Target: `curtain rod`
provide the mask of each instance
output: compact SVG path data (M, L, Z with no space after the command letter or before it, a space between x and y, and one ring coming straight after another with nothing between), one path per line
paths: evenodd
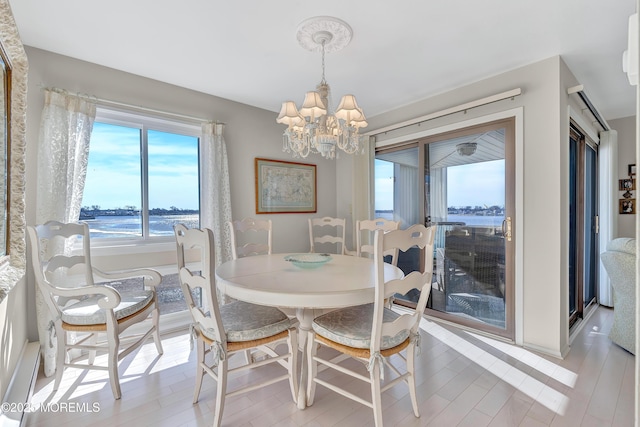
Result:
M452 107L399 123L381 128L365 133L368 136L375 136L390 131L399 129L449 115L506 99L513 98L522 94L521 88L518 88L469 102L458 106Z
M64 94L76 96L83 99L92 100L98 104L107 107L117 107L149 113L183 119L203 123L201 122L220 124L225 124L225 123L203 118L165 111L126 103L97 97L92 95L71 92L64 89L42 87L42 90L48 90Z
M609 131L611 129L606 121L599 112L595 106L591 102L587 96L583 85L577 85L567 89L567 94L570 95L574 93L577 93L581 100L582 100L596 120L605 131Z

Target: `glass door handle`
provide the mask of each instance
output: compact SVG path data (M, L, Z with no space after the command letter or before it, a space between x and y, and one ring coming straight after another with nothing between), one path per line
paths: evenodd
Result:
M503 235L509 243L512 239L512 218L510 217L506 217L506 218L502 223L502 229Z

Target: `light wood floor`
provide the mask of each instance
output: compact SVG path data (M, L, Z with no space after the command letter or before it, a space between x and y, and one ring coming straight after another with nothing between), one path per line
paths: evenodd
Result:
M590 318L572 344L570 354L562 361L514 346L428 321L423 321L422 341L416 376L421 418L414 417L406 387L402 383L383 394L384 420L386 426L632 426L634 407L634 357L609 341L607 336L612 320L612 310L600 307ZM27 426L69 426L210 426L214 406L215 384L209 377L205 378L199 404L192 404L195 371L193 354L190 350L188 333L167 336L163 341L165 355L158 357L152 341L122 361L120 371L123 395L121 400L114 401L104 372L66 369L60 390L52 396L52 379L39 377L32 400L35 405L47 400L57 412L35 412L27 415ZM287 382L281 382L272 386L227 400L223 417L223 426L370 426L373 422L371 410L318 386L314 405L302 411L292 402ZM250 381L253 377L272 373L275 368L253 369L243 376L230 378L229 387ZM354 390L367 393L369 389L353 383Z

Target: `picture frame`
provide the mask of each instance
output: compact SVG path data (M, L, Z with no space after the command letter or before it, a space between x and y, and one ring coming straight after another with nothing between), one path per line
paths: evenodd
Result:
M628 167L628 174L630 177L634 177L636 174L636 164L629 164Z
M619 202L619 214L635 214L636 212L635 205L636 207L636 199L620 199Z
M283 213L317 213L317 182L316 165L303 163L261 158L255 158L255 180L256 202L256 214Z
M619 182L619 191L626 191L635 190L635 179L620 179Z

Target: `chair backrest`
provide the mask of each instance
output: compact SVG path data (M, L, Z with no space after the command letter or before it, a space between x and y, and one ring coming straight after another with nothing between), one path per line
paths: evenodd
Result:
M636 242L635 238L616 238L607 244L606 251L601 254L601 260L610 279L615 292L614 296L626 299L630 299L629 303L635 304L635 293L637 285L635 277L636 265Z
M91 263L89 229L86 223L63 223L55 221L50 221L45 224L27 227L27 233L30 244L31 261L36 281L51 312L60 312L60 308L71 296L61 297L59 296L68 292L60 292L57 288L73 288L79 286L94 286L94 281ZM82 250L80 254L72 254L72 249L79 240L82 244Z
M245 218L241 220L229 221L227 224L229 228L231 239L232 255L232 259L249 256L263 254L272 254L272 220L258 220L251 218ZM260 234L264 235L262 241L257 241ZM242 232L242 236L237 235Z
M188 228L182 224L175 224L174 229L177 248L177 260L180 283L187 307L192 317L194 327L198 333L204 330L224 347L223 349L226 353L226 335L224 331L215 286L215 268L214 261L215 253L213 232L209 229ZM200 250L200 258L199 267L187 267L185 252L190 250ZM193 295L200 295L202 302L196 301Z
M324 218L311 218L308 220L309 224L310 248L310 252L314 253L317 249L316 245L321 244L335 244L336 248L333 253L346 255L345 240L345 227L346 221L342 218L322 217Z
M372 355L379 352L382 336L394 336L402 330L410 330L410 337L416 334L431 290L433 267L432 256L436 226L426 227L420 224L415 224L405 230L396 230L388 232L376 230L374 236L375 290L374 313L370 351ZM385 281L384 272L384 253L396 249L404 252L413 247L423 248L425 272L413 271L402 278ZM383 323L383 315L385 304L385 298L395 294L404 294L413 289L420 289L420 297L414 312L400 315L395 321Z
M377 230L381 230L385 232L396 230L398 230L400 225L400 221L394 221L383 218L377 218L373 220L360 220L356 221L356 246L357 256L372 256L374 253L374 245L369 243L373 241L373 231ZM392 257L391 262L393 265L397 265L398 250L395 249L386 254ZM363 232L367 232L365 237L363 240Z

